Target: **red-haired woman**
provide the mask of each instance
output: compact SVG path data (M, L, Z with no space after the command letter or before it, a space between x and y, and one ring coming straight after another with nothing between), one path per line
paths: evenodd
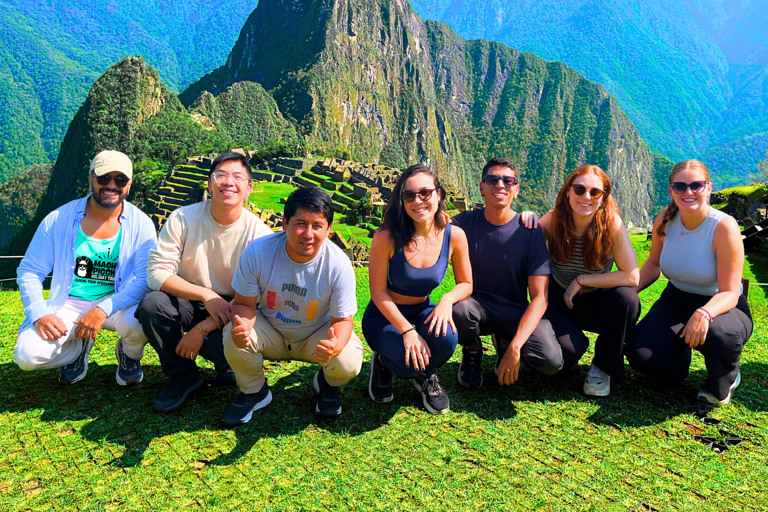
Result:
M657 280L662 272L670 280L661 296L638 325L634 342L627 347L627 358L634 371L655 375L669 381L682 381L688 374L693 348L704 354L708 377L698 394L699 407L705 409L729 402L732 391L740 384L739 361L743 346L751 335L753 327L750 309L740 287L744 261L744 249L739 228L734 218L711 207L708 202L712 187L707 167L698 160L687 160L677 164L671 171L669 191L673 200L655 220L650 256L641 269L638 290L644 289Z
M610 392L611 377L623 377L625 373L623 355L624 345L634 331L640 312L640 303L635 288L639 279L638 263L617 206L611 194L611 183L604 171L596 165L582 165L569 175L558 195L554 209L543 216L540 223L546 235L553 271L549 284L548 304L546 315L554 329L564 357L564 368L569 368L578 362L590 345L584 330L599 333L595 346L592 364L584 384L584 393L593 396L607 396ZM617 269L612 271L614 261Z

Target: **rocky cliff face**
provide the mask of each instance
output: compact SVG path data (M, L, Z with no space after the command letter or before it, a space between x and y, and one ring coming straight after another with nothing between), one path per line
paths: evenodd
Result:
M561 63L550 63L493 42L462 40L445 25L422 21L404 0L262 0L247 22L225 65L200 80L181 95L183 103L190 105L206 90L216 95L238 81L257 81L274 96L281 111L295 121L308 148L328 153L336 151L360 161L377 161L400 168L419 161L430 164L444 179L475 195L478 172L490 156L508 156L519 162L524 174L523 204L543 212L550 207L565 175L578 165L589 162L602 166L615 183L619 202L627 218L638 225L650 221L652 154L629 120L606 91Z

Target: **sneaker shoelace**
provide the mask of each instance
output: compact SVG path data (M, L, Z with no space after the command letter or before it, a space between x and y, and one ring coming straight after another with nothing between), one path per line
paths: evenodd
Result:
M590 371L589 369L588 377L598 379L603 379L604 375L604 373L596 367L595 366L591 366Z
M426 391L428 395L433 396L437 396L443 394L443 391L439 382L434 373L432 376L425 380L424 386Z

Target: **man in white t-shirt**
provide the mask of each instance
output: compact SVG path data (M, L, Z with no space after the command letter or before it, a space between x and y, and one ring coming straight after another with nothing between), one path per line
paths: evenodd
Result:
M211 200L179 208L171 214L160 233L157 245L149 254L147 281L152 290L140 304L136 314L150 343L157 352L164 372L168 377L167 385L154 402L154 409L160 412L170 412L181 406L186 398L204 383L194 359L199 355L213 362L218 375L217 381L234 385L235 379L223 353L221 329L230 321L230 304L233 297L232 278L241 255L251 240L273 233L263 222L242 205L252 191L250 164L244 154L228 151L214 159L209 177L208 190Z
M287 200L284 212L284 232L253 241L242 255L232 285L236 293L232 308L232 322L224 328L224 353L235 374L240 393L224 415L223 422L229 425L243 424L250 420L253 412L269 404L272 398L263 370L263 360L298 360L319 364L323 367L314 375L314 386L319 395L316 413L322 416L338 416L341 412L340 388L361 372L363 353L361 341L353 332L353 317L357 310L355 276L351 263L343 251L327 239L333 219L332 200L326 192L316 186L295 190Z

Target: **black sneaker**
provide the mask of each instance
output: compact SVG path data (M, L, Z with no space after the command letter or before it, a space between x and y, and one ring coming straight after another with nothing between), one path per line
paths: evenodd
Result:
M88 360L89 354L94 345L94 340L82 340L82 345L81 350L76 359L72 362L60 368L60 376L59 381L63 384L73 384L81 380L86 376L88 369Z
M442 414L449 411L450 407L450 402L447 395L441 386L436 374L432 374L431 376L427 377L420 375L413 379L414 386L421 392L425 408L432 414Z
M319 394L316 409L317 414L324 417L332 417L339 416L342 410L339 390L341 388L332 386L326 382L322 369L314 375L314 386L317 393Z
M143 369L139 360L128 357L124 352L122 346L122 340L119 340L116 345L115 350L115 354L117 359L118 365L116 372L116 380L118 384L122 386L133 385L139 383L143 380Z
M371 398L374 402L385 403L393 400L393 389L392 391L393 376L392 372L386 368L379 358L378 353L373 351L371 361L371 367L368 391Z
M506 347L502 347L501 341L507 341L493 333L492 336L492 341L494 345L497 354L495 363L494 368L494 374L498 377L500 363L509 345L507 342Z
M225 385L236 385L236 378L235 374L233 370L230 369L228 370L217 374L216 382Z
M156 411L165 413L173 411L179 408L190 394L204 384L204 379L198 373L194 374L178 375L170 377L165 388L155 400L153 406Z
M261 389L256 393L247 394L240 392L233 403L228 407L223 416L222 420L226 425L234 426L247 423L252 417L253 412L266 406L272 401L272 395L266 380Z
M483 383L482 367L481 366L483 352L482 347L474 351L462 346L462 360L458 370L457 379L460 384L466 388L473 389L481 387Z

